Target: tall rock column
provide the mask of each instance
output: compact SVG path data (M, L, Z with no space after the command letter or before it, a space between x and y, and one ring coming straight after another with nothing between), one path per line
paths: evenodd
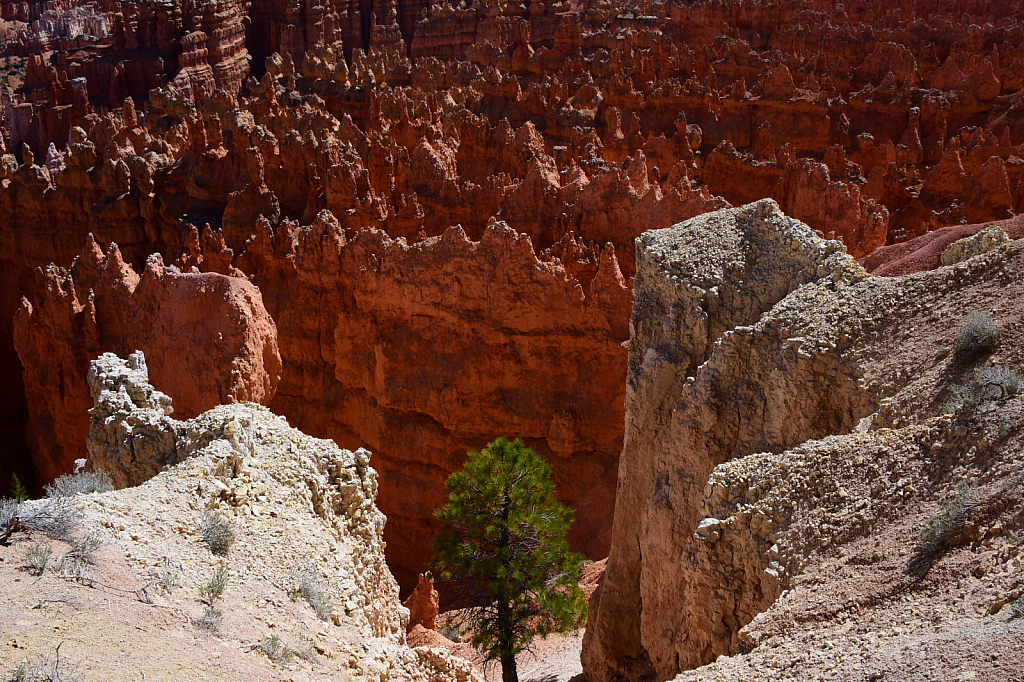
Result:
M778 450L813 437L849 429L865 411L867 402L838 353L838 342L811 350L790 342L784 325L764 326L767 313L807 284L824 278L854 279L867 276L847 255L840 242L818 239L807 225L784 215L773 200L764 200L742 207L703 215L668 229L647 232L637 240L637 264L629 350L624 447L620 459L611 550L604 581L593 595L582 655L585 673L592 682L670 678L680 670L706 662L718 629L698 596L689 593L684 570L686 546L701 518L699 503L713 467L732 457L755 452Z

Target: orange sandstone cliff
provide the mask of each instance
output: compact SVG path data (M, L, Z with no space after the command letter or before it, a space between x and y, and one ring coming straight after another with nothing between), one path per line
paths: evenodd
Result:
M204 305L211 329L239 329L235 295L256 288L269 321L249 294L254 322L266 338L199 336L190 345L196 358L239 363L240 372L203 395L261 400L313 435L372 449L382 477L380 505L389 519L387 553L405 590L411 589L424 560L444 478L469 450L500 434L522 436L552 461L561 496L578 508L573 545L597 559L608 549L623 413L636 236L707 212L766 198L859 258L946 226L1008 220L1021 212L1024 162L1024 9L1018 0L939 3L707 2L629 6L601 1L538 3L237 3L31 3L3 0L0 16L33 24L0 46L16 87L4 95L0 138L0 400L0 481L13 469L44 484L59 468L34 466L29 454L59 448L61 467L69 467L76 436L52 440L50 395L82 395L84 380L70 376L89 353L142 343L128 321L169 304L190 287L226 280ZM80 282L72 263L91 235L103 254L113 249L144 281L152 254L163 262L162 290L123 314L95 314L101 341L91 340L91 308L118 307L118 287ZM50 265L70 271L76 293L44 293ZM280 384L269 348L271 326L278 330ZM197 368L180 362L182 390L195 383ZM171 350L146 348L154 372ZM61 299L69 312L44 314Z

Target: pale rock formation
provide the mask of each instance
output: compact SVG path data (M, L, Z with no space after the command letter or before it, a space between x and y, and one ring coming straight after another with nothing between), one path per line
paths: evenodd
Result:
M987 226L974 235L957 240L948 246L943 252L941 257L942 265L951 265L962 262L970 258L990 250L1011 240L1002 228L994 224Z
M839 242L821 240L805 225L782 214L774 201L765 200L742 207L707 214L665 230L646 233L638 240L638 268L631 328L625 444L621 455L612 548L603 584L593 596L583 656L586 673L593 680L615 679L616 675L639 676L657 670L661 675L679 665L675 642L654 633L664 622L687 621L686 611L695 608L678 578L647 587L640 577L677 552L699 520L696 502L713 467L735 451L749 452L799 443L815 432L822 435L849 425L865 404L831 339L831 346L792 343L776 330L756 330L760 317L801 285L819 278L854 279L867 275L849 259ZM679 462L664 458L666 452L686 453ZM671 636L678 625L661 630ZM743 358L743 369L736 367L735 358Z
M127 558L129 575L147 565L148 557L172 557L186 584L205 579L217 560L195 532L204 514L211 510L228 519L237 538L223 559L230 567L221 639L255 640L264 616L252 617L252 608L273 609L273 629L287 642L311 632L325 673L350 675L355 679L464 682L478 679L470 664L439 649L409 649L404 646L409 612L398 603L398 587L385 562L383 548L384 517L376 507L377 474L369 465L369 452L341 450L333 442L309 437L260 405L245 403L219 406L189 421L172 420L170 399L148 383L145 356L136 352L126 361L107 353L92 363L88 381L95 400L86 469L109 471L117 486L130 486L105 495L76 498L86 526L98 528L108 543ZM301 567L315 574L322 583L323 599L331 605L328 624L317 620L317 614L301 600L291 602L285 597L290 578ZM190 590L171 590L157 602L182 614L194 608ZM96 671L101 672L106 660L95 648ZM30 630L18 630L20 642L35 636ZM187 656L188 647L173 646L174 655ZM174 641L190 641L190 627ZM267 679L259 669L252 679Z
M758 645L762 638L746 625L771 606L811 560L822 561L827 548L868 532L872 518L884 519L903 502L925 504L928 496L955 486L957 472L945 470L937 481L917 457L920 445L963 441L964 425L945 422L914 431L915 424L936 413L950 378L937 347L950 342L965 305L1005 308L1020 296L1021 247L1013 243L951 268L900 279L869 276L838 244L817 238L806 225L783 215L771 200L696 218L669 229L646 233L639 241L630 345L625 446L621 457L611 551L603 581L593 596L581 660L590 681L663 679ZM906 489L913 478L934 481L933 488ZM855 427L869 434L807 442L853 431ZM1008 364L1020 363L1019 351L1009 349ZM878 429L910 429L894 437ZM777 643L786 629L779 624L773 632ZM988 441L977 436L977 452Z

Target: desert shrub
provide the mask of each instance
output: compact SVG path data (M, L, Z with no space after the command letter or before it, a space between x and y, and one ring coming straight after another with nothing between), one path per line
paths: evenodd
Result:
M1005 366L993 366L979 369L976 373L976 381L982 388L983 392L993 393L994 390L998 395L994 396L994 400L1013 396L1019 393L1024 385L1024 376L1018 371Z
M962 414L970 417L983 403L1004 399L1018 394L1024 387L1024 376L1019 371L1003 366L992 366L975 369L971 379L965 384L952 386L949 391L949 396L943 406L943 412L947 414Z
M461 640L462 634L458 628L448 627L442 627L437 631L444 637L453 642L460 642Z
M40 655L36 663L32 663L26 660L10 671L11 682L75 682L79 679L73 666L69 665L66 659L61 659L59 651L62 644L57 646L53 656L45 655Z
M997 435L1000 439L1008 437L1012 433L1013 423L1010 418L1004 415L999 424L997 431Z
M964 479L957 485L957 493L953 498L942 503L937 514L933 515L927 522L921 532L919 541L914 554L921 559L931 559L946 547L947 542L962 528L972 510L980 500L976 482L972 479Z
M29 679L29 665L28 661L23 661L15 667L11 669L9 675L12 682L22 682Z
M68 497L80 494L85 494L99 492L108 492L113 490L113 486L106 472L82 472L84 473L62 475L44 488L47 498Z
M315 646L313 641L304 635L300 635L300 639L299 643L293 650L296 655L308 662L318 664L321 662L316 652Z
M52 547L48 544L38 543L31 546L26 550L25 559L27 565L30 573L37 576L41 576L45 570L52 556Z
M200 596L206 599L211 606L215 600L221 597L226 587L228 578L228 567L224 564L218 565L210 579L200 587Z
M80 516L77 510L67 497L49 498L40 501L20 503L13 520L22 530L41 532L52 539L70 542L75 538L80 525Z
M954 349L957 358L961 360L969 360L979 356L990 350L997 344L1001 334L1001 328L993 320L990 314L984 311L972 311L957 332Z
M173 571L167 570L158 575L155 581L158 590L167 594L171 593L175 588L179 587L178 573Z
M292 659L295 652L284 644L277 634L264 638L261 642L261 648L271 661L279 665L283 665L289 663Z
M88 578L88 567L96 564L96 558L95 554L104 542L98 533L88 533L83 536L69 541L70 548L57 557L55 570L61 576L67 578Z
M1011 618L1019 618L1024 617L1024 593L1018 599L1011 604Z
M200 527L200 534L203 540L214 554L225 555L234 540L234 534L230 526L230 522L223 516L217 513L210 512L205 514Z
M308 570L300 570L293 574L295 585L288 595L296 602L300 597L313 608L318 618L322 620L328 620L333 612L333 606L322 582L316 574Z
M0 499L0 535L2 535L12 527L19 505L18 500L8 499Z
M221 611L216 609L211 606L207 606L202 616L195 620L195 625L200 629L210 632L218 632L223 620L223 615Z

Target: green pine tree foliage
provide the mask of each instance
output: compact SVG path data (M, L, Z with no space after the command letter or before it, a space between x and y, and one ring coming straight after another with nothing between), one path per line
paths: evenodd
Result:
M10 486L12 498L17 501L25 501L29 499L29 495L27 490L22 483L16 473L12 473L12 477L11 486Z
M488 661L501 661L504 682L516 682L515 655L527 648L535 635L569 632L582 626L586 618L586 598L578 583L583 556L570 552L565 536L573 521L573 511L556 501L550 466L520 439L513 441L499 438L478 452L470 452L463 469L448 477L449 503L434 514L443 522L443 532L434 540L435 566L441 579L465 588L471 607L465 611L472 645L486 655Z

